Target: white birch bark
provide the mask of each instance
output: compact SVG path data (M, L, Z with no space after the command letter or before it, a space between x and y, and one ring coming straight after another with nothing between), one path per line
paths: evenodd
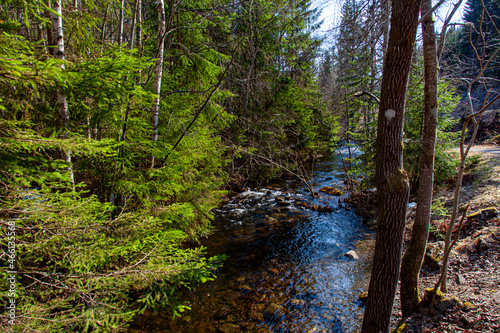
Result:
M165 23L165 15L164 0L157 0L158 10L158 31L157 58L155 69L154 91L156 98L155 96L154 104L151 115L151 125L153 130L152 135L152 141L157 141L158 135L159 108L160 104L160 98L161 88L163 69L164 47ZM154 155L151 162L151 167L154 167Z
M60 0L55 0L53 7L54 13L52 13L52 26L53 44L56 45L54 52L54 57L61 60L65 60L65 53L63 27L62 6ZM59 88L56 91L58 103L58 111L61 124L65 129L62 138L68 138L69 113L68 104L66 98ZM71 150L69 149L63 151L63 158L69 164L68 168L70 181L74 189L74 177L71 159ZM66 69L63 63L59 66L62 70Z
M119 25L119 29L118 44L121 46L123 42L124 21L124 7L125 5L124 0L121 0L120 3L120 14Z

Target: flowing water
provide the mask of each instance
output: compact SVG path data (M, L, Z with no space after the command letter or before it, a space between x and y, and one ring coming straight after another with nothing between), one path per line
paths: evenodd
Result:
M367 289L373 241L373 236L362 223L360 218L340 203L341 197L320 193L320 198L313 198L305 186L296 180L292 179L269 187L247 191L236 196L216 213L215 226L217 230L204 244L208 249L208 255L224 253L230 256L218 273L215 281L204 284L184 298L192 310L175 320L165 313L151 314L135 322L130 332L195 332L352 332L360 329L363 304L358 298L361 292ZM330 157L316 164L311 185L315 192L325 186L342 187L343 175L338 157ZM350 250L355 250L361 260L353 260L343 255ZM322 207L325 212L314 210L313 206Z

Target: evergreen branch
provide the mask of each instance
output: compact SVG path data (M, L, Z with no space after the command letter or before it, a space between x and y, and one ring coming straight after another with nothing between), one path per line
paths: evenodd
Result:
M214 87L204 102L199 108L192 120L185 129L184 131L174 145L169 153L165 157L160 165L160 168L164 166L170 155L177 147L188 132L191 127L195 122L199 116L211 99L213 95L220 87L227 73L231 67L235 58L234 55L239 46L244 40L242 37L233 50L231 60L227 67L226 67L224 71L220 76L218 82L214 85L211 86Z

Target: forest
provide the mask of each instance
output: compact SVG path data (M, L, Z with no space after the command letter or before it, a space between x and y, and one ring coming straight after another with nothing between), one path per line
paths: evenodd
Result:
M456 1L438 31L434 24L435 11L443 2L399 0L343 0L336 27L321 33L320 8L310 0L186 0L71 0L4 0L0 2L0 212L2 260L0 292L4 305L0 325L5 331L60 332L125 331L133 320L148 309L168 308L175 318L190 310L178 297L179 293L216 279L218 268L225 263L226 255L208 256L200 241L213 233L213 210L228 193L263 184L287 174L302 177L304 167L323 154L335 153L340 146L360 148L362 155L345 157L346 183L352 193L378 188L378 228L373 270L381 278L372 280L366 309L363 332L387 332L401 265L403 286L408 286L403 314L413 314L419 302L418 277L429 230L433 185L464 174L470 144L480 137L498 141L498 134L481 128L481 117L498 104L499 5L493 0L466 0L462 23L450 20L463 2ZM418 193L415 244L401 260L403 232L409 195ZM461 210L458 198L451 212L448 241ZM462 151L459 160L448 151L459 143ZM446 263L440 289L446 293Z

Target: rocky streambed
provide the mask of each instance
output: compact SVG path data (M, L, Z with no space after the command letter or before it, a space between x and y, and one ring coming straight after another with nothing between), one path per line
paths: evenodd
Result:
M182 299L192 310L173 320L170 312L147 313L133 324L129 332L353 332L359 329L364 307L358 296L367 288L374 235L363 225L359 217L342 204L343 194L330 189L342 187L343 175L339 168L339 160L334 156L316 164L312 177L311 186L318 196L313 197L305 186L293 178L265 188L248 190L233 197L216 212L215 227L217 231L204 242L209 255L225 253L230 256L218 273L216 280L202 285L193 292L186 292Z

